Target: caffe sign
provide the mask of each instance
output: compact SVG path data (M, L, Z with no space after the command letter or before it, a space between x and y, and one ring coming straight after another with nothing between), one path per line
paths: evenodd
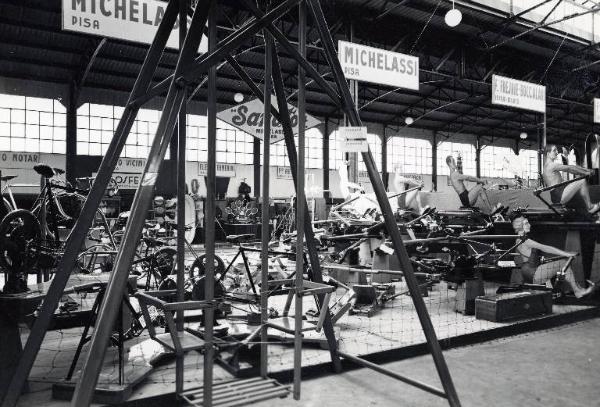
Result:
M224 110L218 113L217 117L225 122L250 135L261 140L263 139L264 127L264 104L257 98L247 102ZM284 138L283 128L280 122L272 116L271 119L271 126L270 143L276 143ZM298 134L298 109L294 106L288 103L287 105L290 115L291 124L294 134ZM315 118L307 114L306 117L306 129L311 128L316 126L321 123ZM279 110L276 98L272 96L271 104Z

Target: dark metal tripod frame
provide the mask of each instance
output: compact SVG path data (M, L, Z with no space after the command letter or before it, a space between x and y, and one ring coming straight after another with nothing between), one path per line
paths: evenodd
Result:
M187 85L201 73L208 72L208 154L206 219L214 219L216 123L216 64L226 58L247 39L264 29L267 48L265 69L272 70L272 83L278 102L279 112L270 105L271 80L266 81L264 94L238 64L232 65L256 95L263 98L267 112L279 118L283 128L289 160L296 188L302 188L304 164L298 161L279 59L273 40L296 60L301 68L329 95L336 105L342 108L352 126L361 126L361 120L350 93L335 51L333 40L318 0L283 0L264 12L249 0L239 1L256 16L217 44L215 0L199 1L180 51L174 73L152 88L151 81L177 16L180 0L170 0L154 40L149 49L114 136L105 155L81 215L71 233L54 279L26 344L24 353L8 388L2 406L14 407L27 378L78 255L80 243L85 236L111 176L139 109L146 102L168 90L158 127L134 202L123 240L135 241L143 226L146 211L150 204L159 170L186 98ZM393 372L365 360L337 350L331 319L328 312L323 326L335 370L341 369L339 356L445 398L454 407L460 403L416 279L412 265L402 241L382 180L377 170L372 154L368 151L361 154L395 250L405 274L406 281L443 386L443 391ZM107 345L126 285L129 268L134 255L135 245L120 246L82 373L72 400L72 406L89 406L101 368ZM300 51L272 23L300 4L301 22L305 19L304 10L308 9L322 41L324 54L332 71L337 90L330 86L307 60L302 49L306 34L304 26L300 26ZM207 308L205 313L204 406L212 406L213 328L213 308ZM299 206L298 220L304 227L299 231L300 243L304 232L314 282L322 282L322 275L306 204ZM214 222L206 222L206 301L213 301L214 267ZM208 20L208 53L197 57L196 53ZM261 374L266 375L266 347L261 347L263 351ZM299 96L299 115L305 115L304 97ZM270 135L269 120L265 120L265 135ZM265 166L268 162L268 142L265 142ZM264 171L264 182L268 184L268 171ZM295 369L295 384L298 379L299 369ZM302 255L296 262L302 263Z

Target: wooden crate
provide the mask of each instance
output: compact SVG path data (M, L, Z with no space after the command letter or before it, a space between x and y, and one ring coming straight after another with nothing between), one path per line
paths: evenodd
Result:
M475 315L477 319L481 319L496 322L530 317L552 313L552 293L549 291L535 291L524 291L498 294L491 296L485 296L476 298L475 303Z

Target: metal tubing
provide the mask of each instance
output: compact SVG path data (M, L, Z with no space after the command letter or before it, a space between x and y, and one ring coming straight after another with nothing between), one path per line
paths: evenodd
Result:
M447 398L451 407L459 407L460 403L433 326L419 289L419 285L414 273L413 267L403 242L386 194L381 178L378 172L370 150L362 155L374 191L380 206L390 236L402 268L405 273L405 278L431 352ZM319 2L315 0L307 0L309 4L327 56L330 62L334 77L342 94L345 109L351 124L355 126L361 126L361 121L357 110L352 101L339 61L335 57L336 53L332 39Z
M262 203L261 238L262 242L261 253L261 288L260 292L261 310L261 334L260 373L263 378L267 378L268 372L268 302L269 285L268 276L269 242L270 238L269 229L269 196L270 146L271 124L272 64L272 58L271 53L273 52L272 39L269 33L265 30L264 34L265 48L264 73L265 71L263 102L264 106L263 149L262 182Z
M190 81L207 70L211 66L219 62L250 37L256 34L267 25L280 18L288 12L293 7L298 4L301 0L286 0L252 23L248 24L238 31L234 32L223 40L216 46L215 51L205 54L196 58L195 61L187 65L176 77L178 81ZM156 96L161 94L166 90L175 75L170 75L152 88L148 94L152 96ZM133 103L142 104L146 102L147 98L140 98Z
M291 122L286 99L281 67L276 52L273 52L273 77L274 87L280 113L280 120L283 130L285 143L295 188L298 190L297 167L297 154ZM314 233L308 212L308 208L306 204L304 205L305 215L305 227L304 231L309 260L313 281L320 283L323 282L320 262L315 244L315 238ZM337 351L337 345L334 334L331 318L328 312L324 324L324 331L326 336L334 370L337 372L341 372L341 363ZM318 295L319 304L323 303L324 295Z
M301 55L299 51L296 49L285 35L270 22L265 28L269 31L281 46L289 53L315 82L317 84L327 93L333 103L339 108L341 108L340 96L328 82L323 79L323 75L316 70L312 64L308 62L305 55ZM249 8L252 13L258 18L262 18L264 14L251 0L242 0L245 6Z
M440 389L438 389L427 384L413 379L408 378L392 371L384 368L376 364L369 362L365 360L340 351L339 354L346 359L350 360L354 363L371 369L406 383L443 398L447 398L446 394Z
M177 275L176 286L177 292L176 297L179 302L184 301L184 295L185 271L184 267L185 253L185 212L186 208L185 201L185 187L186 121L186 103L184 102L180 107L178 120L177 155L177 254ZM182 50L187 32L187 10L188 0L179 0L179 44ZM175 376L176 388L176 394L183 392L184 380L184 358L182 354L176 355L176 372ZM184 330L184 310L178 310L176 317L176 328L179 333ZM185 86L182 92L186 93Z
M306 106L305 77L303 68L299 66L297 82L298 86L298 151L296 203L297 207L296 215L297 219L296 223L297 227L296 243L295 314L294 353L293 396L295 400L300 400L301 393L302 343L302 332L303 298L300 294L303 289L304 251L304 234L306 197L305 196L305 140ZM298 50L303 59L306 55L306 4L302 1L299 5L298 24ZM325 305L325 309L321 309L322 319L329 311Z
M216 199L216 142L217 124L216 120L217 110L217 71L216 62L208 69L207 98L207 131L208 135L207 146L207 175L206 179L207 195L206 213L205 234L206 276L205 293L205 300L210 301L214 300L214 285L215 235ZM214 355L213 339L214 321L214 307L204 310L204 333L205 349L203 363L203 406L211 407L213 403L213 377ZM217 7L216 2L212 2L209 9L208 28L208 53L214 53L217 46Z
M126 284L131 263L135 254L135 243L141 234L147 211L154 193L154 187L162 161L168 147L185 93L174 80L171 84L158 127L142 177L132 205L131 214L124 233L123 241L129 243L121 245L115 260L115 266L111 274L92 339L81 377L76 387L71 403L73 407L86 406L91 403L94 390L102 365L107 345ZM189 33L180 52L175 71L177 78L183 68L194 56L199 45L206 22L208 13L208 6L213 2L209 1L197 7L193 15Z
M66 286L70 275L80 251L81 243L85 238L109 182L137 113L138 109L128 103L101 164L94 182L85 202L80 215L66 242L64 253L57 267L57 271L42 304L38 317L35 321L14 374L8 388L1 407L11 407L15 406L40 348L54 313ZM175 21L177 13L176 2L172 2L167 5L164 15L152 44L149 49L129 98L130 101L139 97L147 91Z

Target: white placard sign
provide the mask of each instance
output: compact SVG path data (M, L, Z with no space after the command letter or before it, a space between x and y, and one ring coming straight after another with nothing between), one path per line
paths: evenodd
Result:
M235 127L261 140L263 139L264 125L264 104L257 98L244 103L224 110L217 114L218 118ZM272 116L271 127L271 143L276 143L284 138L282 125ZM287 103L294 135L298 134L298 113L297 108ZM318 120L312 116L307 114L306 117L306 129L311 128L321 124ZM278 109L276 97L272 96L271 101L272 105Z
M367 140L367 127L339 127L339 134L342 140L340 146L340 150L346 152L367 152L369 148Z
M145 158L119 158L119 159L115 167L114 172L119 173L119 172L124 173L141 173L146 165L147 159Z
M166 10L167 2L156 0L62 0L62 29L141 43L151 44ZM179 48L178 25L178 20L167 42L167 48ZM203 35L199 50L200 54L207 52L207 37ZM191 20L188 16L188 27Z
M419 90L419 58L399 53L343 41L338 41L338 57L343 71L346 78L390 86L415 90Z
M595 123L600 123L600 99L596 98L594 98L593 101L593 108L594 112L593 121Z
M293 179L293 177L292 172L290 167L287 167L277 166L276 178L279 179L285 179L289 180Z
M40 153L14 152L0 152L0 169L33 169L33 166L40 163Z
M496 104L544 113L546 110L546 90L545 86L535 84L510 78L504 77L497 75L493 75L492 82L492 104Z
M140 184L141 178L141 169L139 173L127 173L113 172L112 177L116 182L119 188L119 189L126 190L133 189L137 189ZM92 173L92 177L96 177L98 173Z
M235 177L236 175L235 166L232 164L216 163L216 176L223 177ZM207 168L208 164L203 162L198 162L198 176L207 176Z

